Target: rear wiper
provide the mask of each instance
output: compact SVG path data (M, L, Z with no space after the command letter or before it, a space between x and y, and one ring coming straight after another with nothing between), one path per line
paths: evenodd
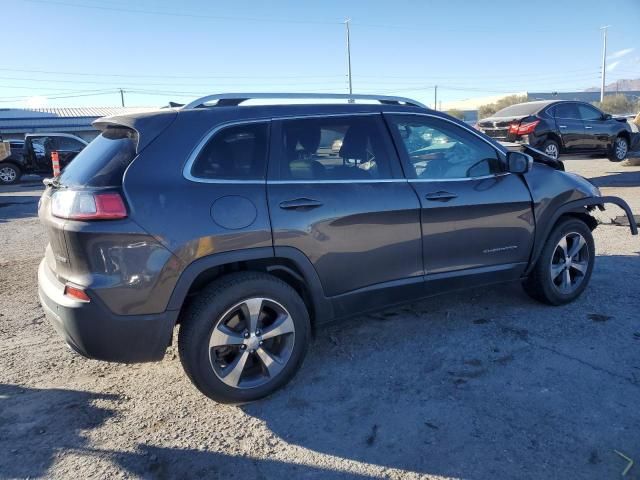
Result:
M46 178L43 180L43 184L48 187L57 188L59 188L61 185L57 176L52 178Z

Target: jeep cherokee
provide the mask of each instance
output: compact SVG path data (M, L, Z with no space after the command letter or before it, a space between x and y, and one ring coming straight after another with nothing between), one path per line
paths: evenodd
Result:
M452 117L405 98L351 95L255 94L223 94L201 98L186 106L149 113L103 118L94 123L102 131L57 178L49 179L38 209L50 241L39 269L39 295L46 314L71 348L89 358L121 362L161 361L178 323L178 354L188 376L201 392L219 402L240 403L263 398L290 380L302 362L314 327L321 323L462 288L519 280L533 298L556 306L575 300L586 288L594 266L595 252L592 231L598 224L589 211L614 202L626 211L634 235L638 228L625 201L603 196L587 179L563 171L561 162L544 157L534 163L529 155L508 149ZM311 104L269 104L268 99L310 97Z

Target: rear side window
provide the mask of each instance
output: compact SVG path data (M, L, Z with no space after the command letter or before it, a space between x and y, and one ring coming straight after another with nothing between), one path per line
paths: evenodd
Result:
M287 120L282 123L284 158L281 162L280 175L282 179L305 180L367 180L392 178L390 160L383 140L385 133L381 128L380 119L372 116L351 116L342 118L338 117Z
M109 128L95 139L75 157L71 163L65 167L60 178L60 183L69 186L80 186L97 187L120 186L122 182L122 178L127 167L136 156L137 132L127 128Z
M555 106L554 114L555 118L562 119L579 119L581 118L577 108L576 104L570 103L562 103Z
M268 122L258 122L248 124L229 126L217 132L201 150L193 164L190 172L193 177L205 179L234 180L264 180L266 171L268 136Z
M78 141L77 140L65 137L55 137L55 145L57 149L65 151L71 151L78 152L82 150L85 145Z

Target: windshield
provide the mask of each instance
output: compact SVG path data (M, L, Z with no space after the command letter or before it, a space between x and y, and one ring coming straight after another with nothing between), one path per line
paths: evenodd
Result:
M519 104L512 105L496 112L492 117L505 117L526 116L531 115L539 111L543 107L538 103L523 103Z
M68 186L78 186L99 187L120 186L125 169L135 157L136 151L137 135L135 131L127 128L109 128L95 139L75 157L71 163L62 171L60 178L60 184Z

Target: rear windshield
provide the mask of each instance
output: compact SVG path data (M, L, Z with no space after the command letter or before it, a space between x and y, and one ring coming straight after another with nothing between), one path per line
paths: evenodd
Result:
M512 105L496 112L492 117L507 117L524 116L531 115L537 112L541 109L541 105L532 103L523 103L521 104Z
M73 159L71 163L64 168L60 177L60 184L68 186L107 187L121 185L125 169L129 165L136 155L137 133L129 128L109 128L96 138Z

